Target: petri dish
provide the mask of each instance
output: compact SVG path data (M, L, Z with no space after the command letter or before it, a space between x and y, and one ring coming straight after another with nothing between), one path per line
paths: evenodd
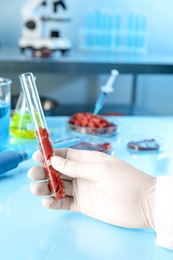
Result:
M67 123L68 129L69 129L74 132L77 132L78 134L91 135L107 137L112 136L117 134L119 130L119 126L118 122L112 122L105 117L92 114L93 113L76 113L69 119Z
M84 137L86 138L81 138L80 142L74 145L70 146L71 148L81 150L98 151L103 152L107 154L112 155L114 154L114 150L112 144L107 140L102 138L96 137Z
M123 141L123 146L129 153L140 154L156 154L160 153L165 152L166 148L166 143L164 139L160 137L152 135L144 134L132 134L134 135L129 135L124 138Z

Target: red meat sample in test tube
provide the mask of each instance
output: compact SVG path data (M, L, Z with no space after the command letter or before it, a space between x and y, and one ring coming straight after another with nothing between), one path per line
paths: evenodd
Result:
M65 194L65 190L60 176L60 173L53 168L50 161L52 156L54 155L54 151L49 137L49 134L46 128L42 128L40 127L36 132L40 147L40 149L43 155L43 164L45 171L46 174L49 180L48 183L50 190L52 194L55 194L55 199L60 199L64 198Z

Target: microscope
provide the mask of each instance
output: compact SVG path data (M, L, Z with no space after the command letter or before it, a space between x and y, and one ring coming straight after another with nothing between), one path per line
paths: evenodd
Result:
M61 37L61 35L57 24L61 22L69 22L70 19L62 15L63 12L68 10L67 9L66 5L63 0L28 0L24 5L22 9L22 18L23 22L22 27L22 36L19 40L19 47L22 53L24 53L26 49L31 49L33 53L42 57L49 56L55 51L59 51L63 54L70 50L72 46L70 39Z

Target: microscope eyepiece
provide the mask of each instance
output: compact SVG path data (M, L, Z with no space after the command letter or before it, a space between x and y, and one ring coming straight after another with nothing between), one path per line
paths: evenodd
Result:
M60 32L58 31L51 31L50 36L52 38L59 38L60 36Z

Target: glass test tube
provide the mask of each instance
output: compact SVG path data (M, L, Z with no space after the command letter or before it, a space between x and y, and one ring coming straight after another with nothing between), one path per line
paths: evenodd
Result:
M22 88L26 101L32 122L33 123L35 128L35 132L43 157L43 164L45 171L46 174L48 178L48 182L51 193L51 195L55 197L55 199L60 199L64 197L65 196L65 192L62 181L60 175L60 173L55 170L51 165L50 160L54 153L53 147L50 139L47 126L42 107L35 82L33 74L29 72L30 73L25 73L20 75L19 77Z

